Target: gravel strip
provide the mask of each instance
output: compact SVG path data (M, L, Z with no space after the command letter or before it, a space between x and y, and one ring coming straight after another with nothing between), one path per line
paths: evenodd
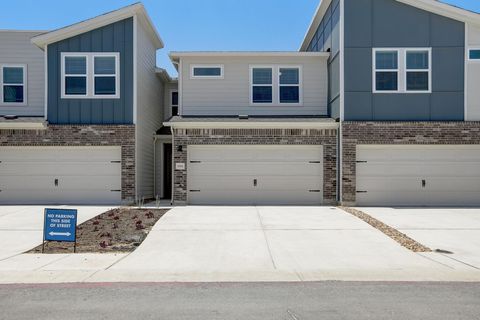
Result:
M386 235L391 238L404 247L414 252L432 252L431 249L421 244L404 234L380 221L376 219L362 211L348 207L338 207L346 212L351 214L359 218L373 227L377 229Z

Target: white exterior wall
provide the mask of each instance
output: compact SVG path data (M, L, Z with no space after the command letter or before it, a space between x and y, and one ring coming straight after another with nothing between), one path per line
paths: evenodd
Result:
M31 43L30 39L42 32L26 31L0 31L0 64L22 64L26 65L26 71L27 75L26 84L26 93L27 105L23 106L13 106L3 105L0 100L0 115L37 116L44 116L45 79L44 72L44 52L33 44Z
M156 62L156 49L150 38L138 19L136 34L137 38L137 89L136 130L136 192L138 197L154 198L154 142L153 138L156 131L162 124L163 114L163 84L156 74L155 70Z
M263 56L253 57L222 57L217 56L213 57L182 57L181 84L181 92L182 116L190 115L205 116L230 115L234 116L243 115L292 115L327 115L327 98L328 90L327 67L327 59L323 57L267 57ZM303 106L280 106L276 105L260 106L250 106L250 65L263 65L302 66L303 74ZM224 79L190 79L191 64L219 64L224 65Z
M480 26L474 26L470 24L466 24L466 36L467 40L466 49L466 81L465 85L466 103L466 108L465 121L480 121L480 92L479 88L480 78L480 61L468 61L469 53L469 48L475 48L480 49Z

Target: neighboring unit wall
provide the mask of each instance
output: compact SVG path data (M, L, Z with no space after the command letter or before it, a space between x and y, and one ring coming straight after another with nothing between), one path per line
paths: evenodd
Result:
M418 9L393 0L345 0L345 120L440 120L464 120L464 48L465 38L464 23ZM432 48L432 93L378 93L372 94L372 48L410 48L408 47Z
M74 37L48 45L48 122L58 124L133 124L133 18L129 18ZM61 52L120 52L120 99L61 99Z
M145 30L145 28L139 20L136 27L137 37L137 95L136 120L136 153L137 165L136 169L137 185L137 197L146 199L154 197L154 139L153 141L154 133L162 126L163 112L163 83L157 75L155 71L156 63L156 48Z
M25 82L26 86L26 94L25 98L27 103L25 106L12 106L4 105L0 100L0 115L37 116L44 116L44 107L45 103L44 99L45 91L44 60L44 55L43 51L31 43L30 39L42 32L32 31L0 31L0 65L5 64L15 64L26 65L26 69L27 77Z
M105 126L85 125L53 125L44 130L0 130L0 146L74 146L121 146L121 170L122 200L129 204L133 202L135 191L135 146L134 125L128 125Z
M331 56L328 62L328 80L329 84L328 99L328 105L329 115L333 118L340 118L340 14L340 0L333 0L328 7L316 30L314 35L307 48L307 51L331 52Z
M465 120L470 121L476 121L480 120L480 92L479 88L480 78L480 60L469 61L469 49L480 49L480 26L475 26L467 23L466 28L467 37L466 58L466 109Z
M422 145L467 145L480 144L480 122L343 122L342 127L343 144L342 149L342 166L343 170L342 185L343 187L342 200L345 205L354 205L356 200L356 163L357 159L356 154L356 149L357 145L409 145L413 144Z
M326 57L309 57L293 56L289 57L259 56L225 57L214 56L210 57L181 57L181 101L183 116L231 116L246 115L259 116L308 115L327 116L327 89L328 83ZM260 106L250 106L250 65L273 66L279 65L284 66L302 66L303 76L303 105L297 106L280 106L276 105ZM191 65L206 65L224 65L224 79L191 79L190 74Z

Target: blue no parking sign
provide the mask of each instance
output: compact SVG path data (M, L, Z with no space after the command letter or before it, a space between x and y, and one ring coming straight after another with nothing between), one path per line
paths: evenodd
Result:
M44 241L52 241L75 242L76 240L77 209L45 209L44 226Z

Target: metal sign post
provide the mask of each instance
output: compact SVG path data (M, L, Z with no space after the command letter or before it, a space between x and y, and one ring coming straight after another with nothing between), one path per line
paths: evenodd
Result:
M44 251L44 245L45 241L72 242L74 242L74 254L76 251L76 236L77 214L77 209L52 209L46 208L44 212L44 227L42 247L42 254Z

